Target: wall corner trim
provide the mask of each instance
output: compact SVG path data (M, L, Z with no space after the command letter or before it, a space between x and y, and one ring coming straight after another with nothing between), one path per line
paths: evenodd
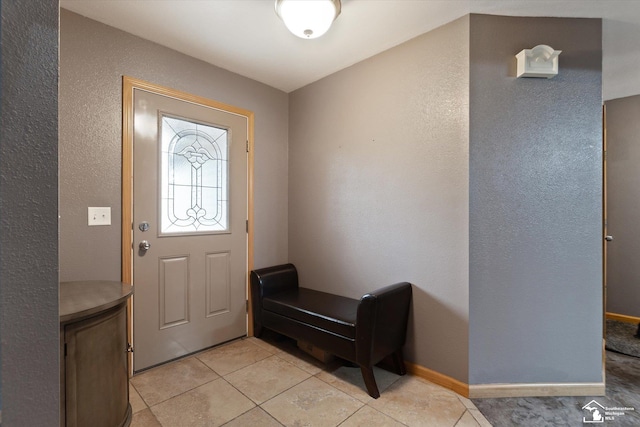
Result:
M424 379L448 389L464 397L469 397L469 385L465 383L443 374L413 363L404 361L408 373Z
M554 383L514 384L493 384L469 385L469 398L494 398L517 397L539 397L562 396L605 396L605 382L598 383Z

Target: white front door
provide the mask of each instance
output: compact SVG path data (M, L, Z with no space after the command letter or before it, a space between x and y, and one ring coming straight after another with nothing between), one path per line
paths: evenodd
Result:
M248 116L138 88L133 88L133 281L135 292L133 312L134 371L138 371L235 338L246 335L247 215Z

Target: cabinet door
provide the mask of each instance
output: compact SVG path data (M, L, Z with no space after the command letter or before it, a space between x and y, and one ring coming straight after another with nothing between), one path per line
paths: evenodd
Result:
M126 316L125 305L123 304L104 313L86 320L65 326L66 355L65 360L66 376L66 426L112 427L122 425L128 415L128 377L126 343Z

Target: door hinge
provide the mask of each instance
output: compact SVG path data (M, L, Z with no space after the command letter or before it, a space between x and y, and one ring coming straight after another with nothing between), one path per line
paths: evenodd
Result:
M249 142L247 139L246 144L246 151L248 154L249 150Z
M249 302L250 301L246 300L246 313L248 313L249 307Z
M249 229L248 220L246 220L246 233L248 233Z
M67 343L64 343L64 357L67 357Z
M129 343L127 343L127 347L126 352L129 353L133 353L134 351L134 350L133 346Z

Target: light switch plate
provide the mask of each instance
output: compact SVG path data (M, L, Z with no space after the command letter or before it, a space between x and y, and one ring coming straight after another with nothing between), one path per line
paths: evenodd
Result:
M111 225L111 207L88 207L88 225L90 226L107 225Z

